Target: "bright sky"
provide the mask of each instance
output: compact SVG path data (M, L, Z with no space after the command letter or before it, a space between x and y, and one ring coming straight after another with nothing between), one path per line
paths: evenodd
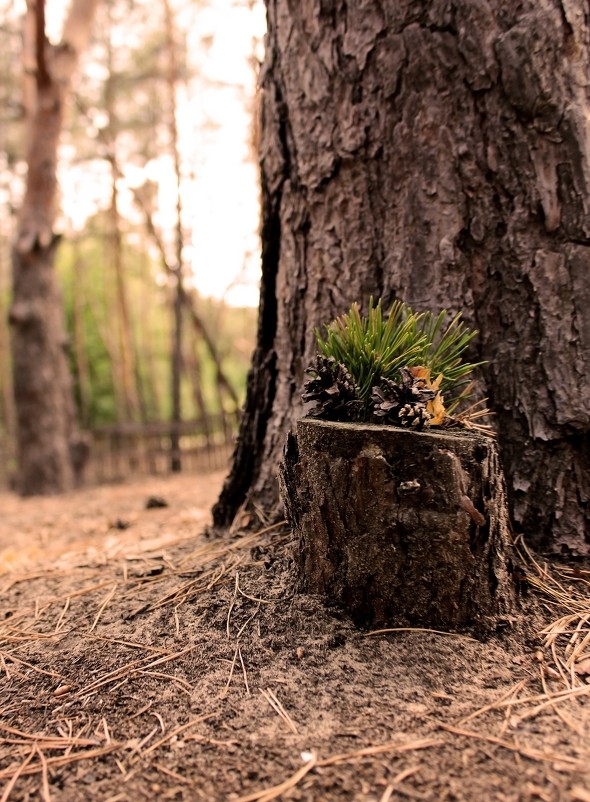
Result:
M187 174L183 199L185 228L192 233L192 241L186 252L187 260L192 264L195 284L202 294L226 299L230 304L257 306L260 268L258 171L248 146L251 121L245 101L254 97L256 79L252 64L254 50L259 59L266 22L262 0L255 1L251 10L245 0L203 0L198 13L192 12L198 26L188 31L188 52L194 55L202 74L178 96L178 120L182 160ZM73 153L67 146L63 148L64 166L60 173L65 217L77 229L83 228L85 221L108 196L108 167L106 162L97 162L92 166L66 164ZM125 168L125 178L129 185L139 185L148 178L158 183L159 211L156 219L165 236L174 228L175 192L171 158L164 155L148 164L145 172L131 165ZM62 0L47 0L47 24L50 37L58 38L66 2ZM131 197L123 182L120 187L123 213L133 214ZM211 37L211 44L205 51L201 45L203 37ZM176 20L181 27L185 21L179 13Z

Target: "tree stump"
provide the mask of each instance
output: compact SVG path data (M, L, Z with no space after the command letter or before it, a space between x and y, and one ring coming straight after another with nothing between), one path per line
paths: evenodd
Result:
M511 578L510 539L504 484L496 444L491 438L471 432L433 431L418 432L390 426L335 423L306 418L298 422L296 437L290 434L279 475L287 517L299 539L298 560L302 591L321 594L342 605L360 626L416 626L447 630L469 630L481 636L491 632L511 618L515 608L515 588Z

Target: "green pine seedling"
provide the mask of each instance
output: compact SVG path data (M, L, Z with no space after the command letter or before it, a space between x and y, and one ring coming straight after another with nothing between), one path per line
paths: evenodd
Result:
M451 412L468 397L469 376L480 363L463 362L463 354L477 333L467 328L458 313L446 326L447 311L443 310L437 315L430 313L415 313L410 306L399 301L394 302L388 314L384 316L380 299L376 305L371 297L367 316L361 315L358 303L354 303L348 313L344 314L325 327L324 335L317 329L315 333L319 350L323 356L333 358L347 369L356 385L362 408L360 419L370 420L372 413L372 389L382 385L383 379L399 383L402 368L417 366L429 368L433 379L442 373L443 377L440 389L446 400L447 412Z

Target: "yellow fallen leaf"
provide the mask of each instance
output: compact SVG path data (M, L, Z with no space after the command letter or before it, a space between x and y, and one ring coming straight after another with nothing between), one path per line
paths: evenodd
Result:
M414 366L407 368L415 379L422 379L429 384L431 372L430 368L423 366Z
M444 420L447 414L444 404L443 396L440 394L439 389L443 379L443 374L441 373L437 376L435 380L431 381L431 369L424 366L416 366L408 368L414 378L423 380L426 389L436 392L435 398L427 403L426 408L431 416L429 423L431 425L440 425Z
M438 392L434 399L427 403L426 408L432 417L429 422L430 425L440 425L446 416L446 411L444 404L443 396Z

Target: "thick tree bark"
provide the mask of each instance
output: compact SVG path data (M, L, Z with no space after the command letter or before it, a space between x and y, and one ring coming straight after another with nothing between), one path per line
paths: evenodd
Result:
M263 285L260 326L241 435L231 472L214 514L217 524L227 523L247 495L268 507L276 503L276 469L287 432L301 414L300 394L305 367L315 352L313 331L358 300L365 305L370 295L383 297L386 304L397 297L420 309L464 310L470 323L479 328L478 356L489 361L482 374L497 421L514 522L536 546L589 552L588 504L590 500L590 320L586 311L590 302L590 14L583 0L465 0L404 3L370 0L268 0L269 33L262 82Z
M361 626L418 626L442 629L470 629L482 636L508 624L515 610L514 567L503 477L494 440L477 433L433 430L419 433L399 427L347 424L305 419L298 422L296 435L290 435L280 471L281 485L288 520L299 540L297 555L302 586L307 592L320 593L344 606Z
M25 96L28 126L27 160L28 170L25 196L19 214L13 256L13 302L11 307L13 380L17 420L18 488L25 495L62 492L74 486L77 472L81 472L85 445L77 432L71 379L67 361L63 306L54 271L54 259L58 238L53 231L57 201L57 152L63 122L64 102L80 51L86 43L96 0L79 0L73 3L64 28L64 39L58 48L49 47L44 30L44 2L29 0L25 40L25 65L29 71Z

